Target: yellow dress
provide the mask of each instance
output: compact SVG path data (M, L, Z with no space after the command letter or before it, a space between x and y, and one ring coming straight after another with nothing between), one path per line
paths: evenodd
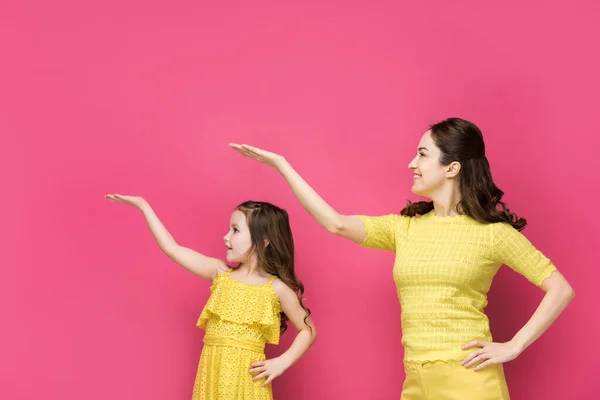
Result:
M193 400L269 400L273 399L271 385L262 386L264 379L253 381L253 377L249 372L252 363L265 360L264 348L266 343L278 344L280 335L280 317L281 307L278 298L271 285L275 277L265 284L253 285L238 281L231 277L229 272L220 274L215 278L211 287L211 295L198 320L197 326L205 330L204 344L193 389Z

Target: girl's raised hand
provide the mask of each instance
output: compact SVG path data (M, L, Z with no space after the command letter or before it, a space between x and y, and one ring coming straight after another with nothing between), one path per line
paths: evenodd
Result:
M105 198L114 202L119 203L126 204L137 208L141 208L145 202L145 201L142 197L116 194L105 194Z

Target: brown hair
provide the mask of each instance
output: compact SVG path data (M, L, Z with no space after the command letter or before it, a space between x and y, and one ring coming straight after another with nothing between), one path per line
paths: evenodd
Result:
M236 208L246 216L252 243L249 253L255 252L259 266L266 272L277 277L297 294L301 306L306 311L305 324L312 311L304 305L302 297L304 291L304 285L296 275L294 268L294 245L292 232L290 227L288 213L284 210L268 202L246 201ZM289 318L281 311L281 321L280 330L282 334L286 331ZM269 243L265 247L265 240Z
M478 127L471 122L458 118L450 118L430 126L432 138L441 153L439 163L446 166L457 160L462 165L458 176L460 190L462 198L457 207L458 211L471 217L482 223L507 222L518 230L522 230L526 225L526 220L511 212L501 200L504 192L497 187L493 181L489 163L485 155L485 147L482 133ZM401 211L401 215L413 216L426 213L433 210L433 201L423 201L414 203L409 201L406 207Z

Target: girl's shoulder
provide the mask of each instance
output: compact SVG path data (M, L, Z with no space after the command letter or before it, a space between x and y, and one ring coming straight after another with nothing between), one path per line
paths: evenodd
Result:
M273 291L278 298L281 303L281 299L289 299L293 298L297 299L297 295L295 291L279 278L278 277L274 277L270 285L272 287Z

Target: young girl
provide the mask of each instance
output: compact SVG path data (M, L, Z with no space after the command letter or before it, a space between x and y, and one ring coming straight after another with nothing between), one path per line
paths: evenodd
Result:
M407 205L400 213L374 217L358 215L341 215L326 203L300 176L282 156L249 146L232 144L233 148L242 154L273 167L283 176L304 208L328 231L367 247L396 252L393 274L402 310L402 340L405 350L405 379L401 400L509 400L509 395L501 364L516 358L552 324L574 296L573 289L552 263L519 232L527 222L509 211L501 200L503 193L493 182L481 131L471 122L456 117L434 124L421 138L415 157L408 165L414 178L413 192L432 200ZM507 265L547 293L532 317L510 341L505 343L493 342L488 319L484 312L492 279L502 264Z
M112 201L136 207L141 211L151 232L162 251L174 261L191 272L212 282L211 295L198 320L197 326L205 330L204 343L193 391L193 400L272 400L271 382L285 371L305 353L315 340L316 332L309 310L302 304L303 285L296 275L294 268L294 245L287 212L269 203L248 201L239 205L231 215L229 231L224 237L227 263L239 263L238 268L232 269L222 260L208 257L177 244L146 201L140 197L113 194L104 196ZM264 349L266 343L278 344L280 336L286 329L288 319L299 332L290 348L278 357L266 361Z

